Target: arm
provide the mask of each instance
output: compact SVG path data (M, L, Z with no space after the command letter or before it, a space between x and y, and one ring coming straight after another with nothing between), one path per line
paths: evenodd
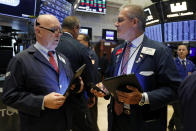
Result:
M29 58L30 57L25 57L22 61L22 57L14 57L11 61L8 67L7 75L6 75L2 98L4 102L4 103L17 109L21 112L25 113L30 115L39 116L43 105L48 108L55 109L59 108L64 102L65 98L61 95L57 93L52 93L48 94L45 92L39 91L39 87L35 86L38 85L39 81L32 83L31 82L32 79L27 80L29 77L26 72L27 72L27 68L23 62L23 60L25 60ZM38 74L38 78L35 79L39 79L39 75Z

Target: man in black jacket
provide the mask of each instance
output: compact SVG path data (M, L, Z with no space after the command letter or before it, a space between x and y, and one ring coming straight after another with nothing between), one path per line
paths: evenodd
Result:
M93 70L93 66L89 57L87 48L83 45L79 43L76 39L79 33L80 26L80 22L78 18L74 16L69 16L64 19L64 20L62 24L62 29L63 33L61 37L58 45L56 49L58 51L64 54L69 60L74 71L75 71L81 66L86 63L86 67L82 75L82 78L84 82L84 85L85 89L81 93L74 96L72 98L73 103L75 103L73 109L73 115L74 113L73 119L73 123L72 130L75 131L91 131L93 130L91 122L92 122L87 105L87 101L86 98L87 96L91 98L92 97L90 91L90 84L93 83L94 79L94 75L92 71Z
M98 83L96 82L101 81L101 77L97 69L98 69L98 58L95 52L96 51L93 51L90 47L90 41L89 43L90 39L89 36L85 34L79 34L77 38L77 39L79 42L87 47L90 59L91 59L91 63L93 64L94 69L93 71L96 78L94 82L94 83ZM97 117L98 113L97 104L98 100L96 96L93 97L88 99L88 106L92 120L93 127L94 131L99 131L99 129L97 123Z
M11 60L8 67L4 84L2 98L3 102L7 105L17 109L19 111L20 121L20 127L21 131L70 131L71 123L70 119L72 118L71 112L72 110L72 103L70 97L66 97L63 95L67 89L73 74L70 64L67 58L63 55L55 50L60 38L61 32L61 28L60 23L56 17L52 15L40 15L36 20L34 27L35 32L36 36L36 43L14 57Z

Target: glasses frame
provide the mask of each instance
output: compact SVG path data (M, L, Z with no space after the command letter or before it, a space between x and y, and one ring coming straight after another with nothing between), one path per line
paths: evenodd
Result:
M36 18L35 24L36 24L36 26L40 27L40 28L47 30L53 33L57 33L57 31L58 31L58 33L62 33L61 29L58 29L58 30L55 29L50 29L42 26L40 26L40 23L39 22L38 23ZM59 30L59 31L58 31Z

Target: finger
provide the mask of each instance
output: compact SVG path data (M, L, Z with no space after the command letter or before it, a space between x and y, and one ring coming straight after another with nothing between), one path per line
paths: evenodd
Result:
M105 95L103 93L99 91L95 91L95 95L99 97L103 97Z
M120 91L116 91L116 94L119 96L124 96L128 94L125 92Z
M72 84L70 89L73 90L75 89L75 84Z
M94 94L94 90L95 89L91 88L90 92Z
M53 94L56 96L62 96L62 94L54 92Z
M119 102L124 103L124 99L119 99Z
M101 82L100 82L96 84L97 87L102 88L104 87L103 83Z
M132 86L127 85L126 88L129 90L134 91L138 91L137 88L136 88Z

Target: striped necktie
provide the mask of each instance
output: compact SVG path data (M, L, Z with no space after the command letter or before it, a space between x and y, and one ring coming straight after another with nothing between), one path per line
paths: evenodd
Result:
M127 43L126 50L125 48L125 53L124 53L121 65L121 75L126 74L127 74L127 69L130 53L131 43ZM124 104L122 103L120 103L115 100L114 101L114 110L117 116L118 115L119 115L123 112L124 108Z
M123 58L121 66L121 76L123 74L127 74L127 70L128 62L130 54L131 43L127 43L127 44L124 55L123 54Z

